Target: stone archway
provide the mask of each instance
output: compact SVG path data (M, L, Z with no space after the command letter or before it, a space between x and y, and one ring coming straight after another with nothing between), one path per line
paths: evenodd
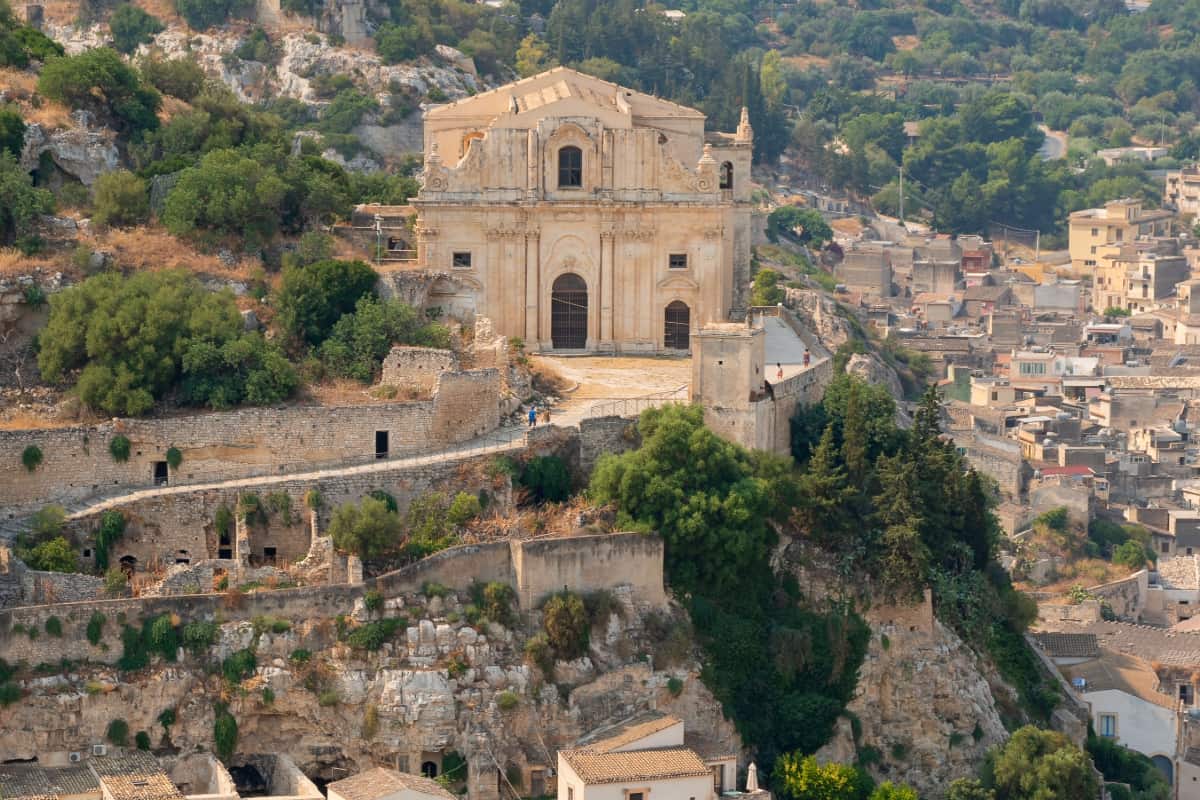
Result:
M664 348L672 350L688 350L690 346L690 309L687 304L679 300L675 300L666 306L664 314Z
M552 347L557 350L581 350L586 348L588 333L588 292L586 283L579 275L572 273L564 273L554 281L551 294L551 333Z

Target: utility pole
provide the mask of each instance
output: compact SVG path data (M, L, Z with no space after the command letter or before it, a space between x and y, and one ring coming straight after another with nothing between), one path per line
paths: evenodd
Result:
M1034 264L1038 263L1040 256L1040 229L1036 230L1035 247L1035 257Z
M906 230L906 227L904 223L904 194L903 171L902 164L899 169L899 218L901 226Z

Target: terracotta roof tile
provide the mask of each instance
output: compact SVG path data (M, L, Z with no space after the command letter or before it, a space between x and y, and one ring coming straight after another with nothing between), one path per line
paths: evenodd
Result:
M647 712L624 721L612 727L598 731L580 741L577 745L579 749L585 749L599 753L606 753L618 750L656 733L681 724L679 719L654 712Z
M183 795L161 768L156 759L148 753L132 751L124 755L92 758L88 763L113 800L183 800Z
M445 800L458 800L454 796L434 780L389 769L377 767L329 784L328 789L340 795L347 800L374 800L407 789Z
M582 780L589 784L598 784L706 776L710 774L710 770L695 752L685 747L668 747L624 752L596 752L588 749L564 750L559 753Z
M1066 633L1044 632L1032 634L1034 638L1046 654L1052 658L1097 658L1100 654L1096 635L1089 633Z
M56 798L63 795L77 795L92 792L99 794L99 783L87 766L82 765L56 768L40 766L36 764L0 764L0 796L7 800L40 800L44 798Z

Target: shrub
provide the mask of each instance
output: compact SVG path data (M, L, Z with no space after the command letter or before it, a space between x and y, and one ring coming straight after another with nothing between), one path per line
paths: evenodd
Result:
M128 577L123 570L118 567L112 567L105 572L104 579L105 590L108 595L113 597L121 595L125 592L128 586Z
M362 738L369 741L377 735L379 726L378 707L372 703L368 703L365 710L362 731Z
M119 434L111 439L109 443L109 452L114 461L121 462L127 462L130 456L131 450L131 444L129 439L123 435Z
M263 688L262 693L262 700L264 705L272 705L275 699L275 695L272 689L268 686Z
M101 120L107 120L121 133L132 135L159 127L157 112L161 104L161 98L157 91L142 82L139 75L112 49L98 48L84 51L77 55L51 59L42 69L38 83L38 91L46 97L74 109L88 110Z
M24 467L30 472L34 472L43 460L43 454L41 449L36 445L30 445L23 449L21 460Z
M281 286L274 304L278 310L278 320L283 330L296 339L315 346L327 339L338 321L345 315L353 312L359 300L371 294L378 279L378 274L364 262L325 260L306 265L284 269Z
M156 719L164 729L166 731L175 724L177 717L176 710L172 707L163 710Z
M421 594L430 599L435 598L445 598L449 593L449 589L442 584L435 582L426 582L422 585Z
M371 589L366 592L364 596L364 606L367 611L373 613L379 611L383 606L383 595L378 589Z
M477 496L466 492L459 492L453 499L447 512L447 521L451 526L458 527L479 516L482 512L482 507Z
M289 657L289 661L295 664L303 664L308 663L311 659L311 652L306 649L298 648L293 650Z
M534 502L563 502L570 496L570 476L564 461L556 456L541 456L530 459L522 471L518 483L528 490Z
M220 707L214 719L214 749L221 760L227 762L235 752L238 738L238 728L236 720L225 707Z
M191 58L167 60L149 58L143 60L140 65L140 70L144 79L164 94L190 102L198 96L203 88L206 80L205 74L201 67Z
M172 470L178 469L182 462L183 458L181 451L176 447L173 446L168 448L165 455L165 459Z
M352 504L342 505L335 511L329 527L329 534L333 543L340 551L354 554L365 560L381 556L393 548L400 539L402 533L400 519L394 512L388 510L386 503L373 497L364 497L357 506Z
M613 594L607 590L601 589L589 593L583 597L590 624L594 628L602 629L607 626L609 620L614 614L619 617L623 616L624 610Z
M164 30L164 25L158 19L130 3L123 3L113 11L109 21L109 25L113 40L113 46L117 51L127 54L132 53L141 44L150 42L156 34Z
M266 523L266 514L262 503L257 493L248 493L239 495L237 503L237 515L248 525Z
M19 700L22 695L19 685L10 681L0 684L0 707L6 708Z
M234 531L234 520L232 511L227 505L223 504L216 509L214 517L214 526L220 540L226 540L230 538Z
M505 690L498 695L496 699L497 705L500 710L504 712L508 712L517 708L520 703L520 699L518 695L510 690Z
M261 615L256 617L252 621L253 629L256 636L269 632L275 634L281 634L290 631L292 626L288 620L266 615Z
M281 522L285 525L290 525L292 520L291 515L291 510L292 506L291 497L285 492L274 492L266 495L266 506L273 513L279 515Z
M105 571L109 566L110 555L112 546L123 536L126 526L125 516L119 511L112 509L104 512L101 518L101 523L95 536L94 546L96 567L100 571Z
M224 23L232 17L246 12L251 6L244 0L174 0L175 8L192 29L201 30Z
M587 653L590 626L584 603L578 595L570 592L562 592L552 596L543 607L543 628L556 659L568 660L577 658Z
M386 356L394 343L444 348L449 346L449 333L446 327L438 323L424 323L416 310L400 301L379 299L368 293L358 300L352 313L343 315L334 325L320 347L320 357L326 370L332 375L355 379L365 383L375 379Z
M222 673L226 681L231 684L238 684L253 674L257 665L255 653L249 649L242 649L225 658L222 664Z
M677 697L682 693L684 686L683 681L677 677L672 676L672 677L668 679L667 686L668 691L670 692L672 696Z
M42 542L60 536L66 517L66 510L61 506L53 504L43 507L33 514L30 520L30 530L34 542Z
M121 227L142 224L148 220L150 212L147 182L127 170L116 170L100 175L95 184L93 221L102 226Z
M150 736L146 731L142 730L137 732L135 736L135 742L137 749L144 751L150 750L151 744Z
M50 572L69 573L76 572L78 567L76 555L74 549L65 537L60 536L37 545L29 552L26 561L32 569Z
M126 746L128 741L129 731L128 723L124 720L119 718L111 721L108 726L106 732L106 739L115 746L122 747Z
M767 306L776 305L783 302L787 296L784 289L777 285L781 275L776 271L768 268L763 268L757 272L754 279L750 303L756 306Z
M483 586L476 601L476 605L480 608L487 619L507 627L512 627L516 621L516 615L513 610L513 605L516 600L516 594L512 587L506 583L500 582L490 582Z
M400 619L384 619L363 624L349 631L344 637L344 641L353 648L370 651L378 650L393 637L400 624Z
M554 670L554 655L548 639L545 633L538 633L528 639L525 644L524 651L527 660L539 667L546 678L552 678Z
M61 620L56 616L50 616L45 621L44 626L46 633L52 636L61 638L63 630Z
M179 644L179 634L171 614L162 614L152 620L148 630L148 645L165 660L171 662L176 661Z
M323 506L323 499L321 493L315 489L310 489L305 496L305 506L311 510L320 510Z
M95 646L99 645L102 637L103 628L107 620L106 616L100 611L94 611L90 617L86 627L86 637L91 645Z
M318 704L322 707L329 707L336 706L340 701L340 697L338 693L335 689L324 689L318 695Z

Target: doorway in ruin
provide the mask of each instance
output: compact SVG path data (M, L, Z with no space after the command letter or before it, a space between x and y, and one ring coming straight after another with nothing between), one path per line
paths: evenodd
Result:
M388 431L375 431L375 459L387 459L389 452L389 435Z

